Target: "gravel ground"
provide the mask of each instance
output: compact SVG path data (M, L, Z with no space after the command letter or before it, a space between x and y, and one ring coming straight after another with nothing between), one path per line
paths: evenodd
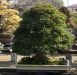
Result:
M10 54L6 55L8 54L1 54L0 57L0 61L11 61L11 55ZM25 56L17 55L17 61L21 60L20 59L24 57Z

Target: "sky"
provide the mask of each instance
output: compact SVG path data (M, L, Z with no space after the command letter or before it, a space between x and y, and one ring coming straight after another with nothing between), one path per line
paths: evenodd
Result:
M62 0L64 1L64 5L67 6L68 4L68 6L73 4L77 4L77 0Z

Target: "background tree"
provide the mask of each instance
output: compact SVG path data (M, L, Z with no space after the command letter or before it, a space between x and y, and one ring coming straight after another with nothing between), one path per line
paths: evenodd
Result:
M11 9L10 10L9 2L8 2L5 0L0 0L0 34L5 34L3 33L12 34L19 25L20 20L21 20L19 16L18 17L19 12L17 10Z
M39 4L37 5L24 13L23 15L23 19L19 28L15 31L14 36L14 41L15 39L13 46L13 52L15 52L20 54L27 55L25 54L29 55L33 53L36 53L35 56L34 56L31 58L29 58L33 60L36 61L32 63L43 64L45 64L49 61L47 60L48 58L44 55L48 53L49 54L55 52L57 52L59 50L68 50L68 49L71 45L73 42L74 38L72 34L70 33L69 28L68 29L66 22L65 24L66 18L66 16L64 15L55 8L52 6L48 4Z
M52 5L56 7L56 8L60 8L64 6L64 4L63 0L52 0Z
M34 6L34 5L38 3L48 3L51 4L57 8L58 8L58 9L64 6L64 3L63 0L23 0L23 3L22 0L18 0L18 4L15 4L14 8L16 8L21 14L22 15L23 12L27 9L29 9ZM21 6L21 5L23 5ZM22 7L22 6L24 6Z
M70 13L67 7L62 7L59 9L60 11L61 12L67 16L66 23L70 23L71 14Z
M77 30L77 13L71 13L71 20L73 27L73 28Z
M77 13L73 13L69 12L68 8L66 7L62 7L59 9L60 11L61 12L67 16L66 23L70 25L68 26L71 27L72 33L75 35L77 35L76 33L77 31L77 18L76 20L77 16Z
M47 2L51 4L57 8L60 8L64 6L64 4L63 0L36 0L36 1L44 3L45 2Z

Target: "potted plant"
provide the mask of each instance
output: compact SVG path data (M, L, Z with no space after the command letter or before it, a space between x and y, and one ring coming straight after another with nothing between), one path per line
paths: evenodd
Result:
M26 55L28 55L28 57L22 59L21 61L23 60L25 64L26 67L24 68L31 69L36 66L31 66L33 65L37 65L36 67L40 66L41 67L43 65L47 68L45 65L51 65L49 60L50 58L46 56L52 54L58 54L56 53L60 50L67 50L72 44L74 40L74 37L69 30L68 25L66 23L66 16L54 7L48 4L37 4L36 6L31 8L31 9L26 11L23 15L23 19L20 24L21 24L18 29L14 32L14 42L12 48L13 48L13 52L15 52L19 54ZM33 52L34 54L35 55L30 56Z

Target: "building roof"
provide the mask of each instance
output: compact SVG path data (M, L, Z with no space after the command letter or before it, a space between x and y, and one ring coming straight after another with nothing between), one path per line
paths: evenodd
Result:
M73 4L67 7L71 8L77 8L77 4Z

